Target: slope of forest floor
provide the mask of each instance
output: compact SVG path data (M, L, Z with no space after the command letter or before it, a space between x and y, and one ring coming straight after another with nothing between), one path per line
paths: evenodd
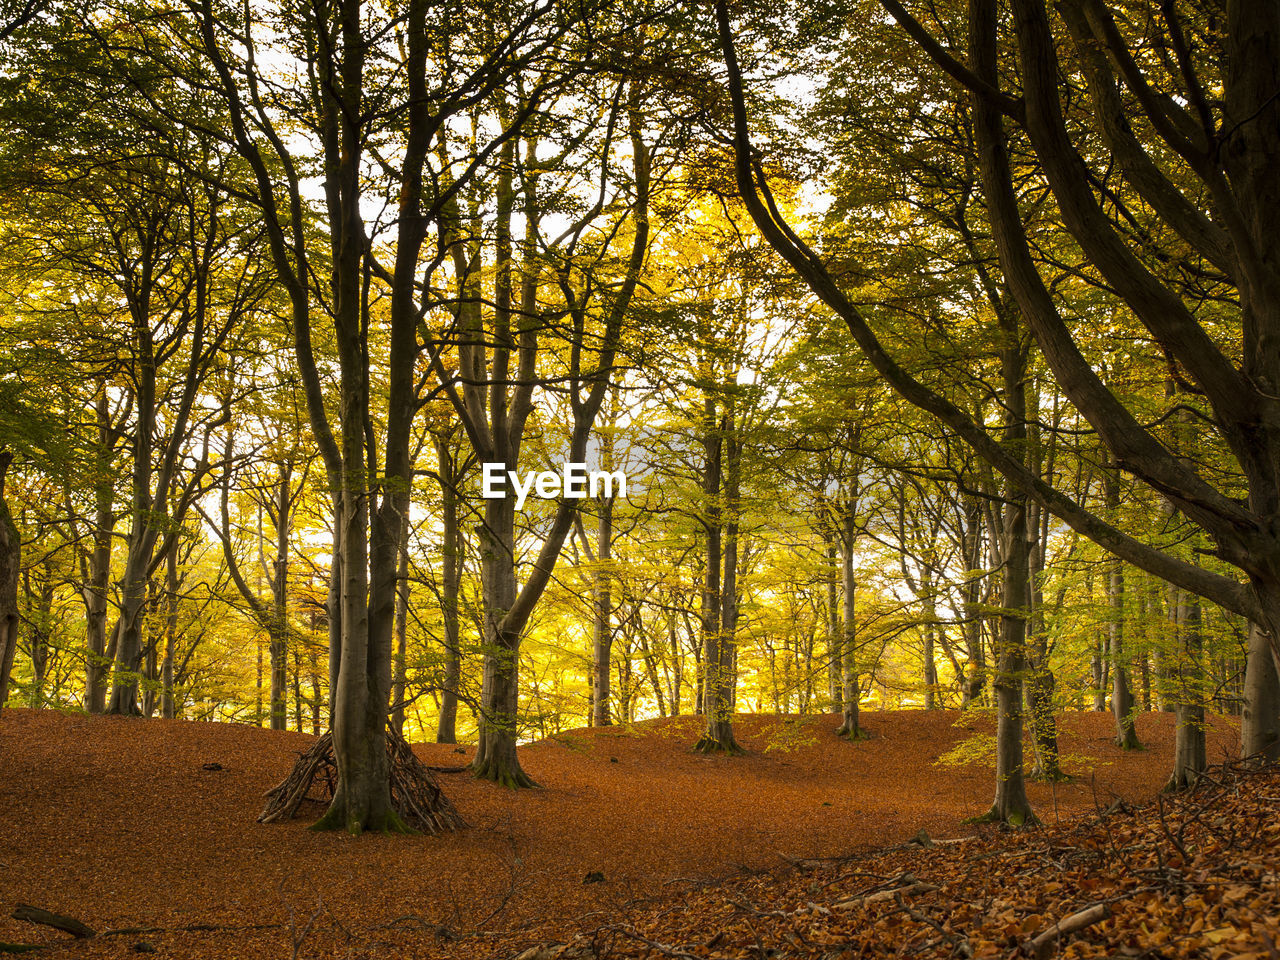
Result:
M1037 893L1017 878L974 907L1026 933L1091 895L1086 880L1101 861L1075 861L1065 852L1091 829L1071 819L1114 801L1148 802L1167 777L1172 757L1172 716L1141 714L1137 726L1147 750L1126 754L1112 746L1109 714L1069 714L1061 719L1061 746L1073 783L1029 787L1038 815L1053 829L1012 838L996 834L926 850L900 847L922 829L935 840L973 835L962 820L985 811L993 791L991 766L980 757L991 718L948 711L870 713L863 718L874 739L850 745L833 737L838 717L741 716L735 728L748 756L706 758L689 752L699 727L696 718L675 718L619 728L570 731L521 749L522 761L542 789L516 793L457 774L442 774L443 786L472 827L443 837L350 837L309 832L306 819L270 827L255 823L264 791L280 779L311 737L243 726L95 717L15 710L0 719L0 941L50 944L38 957L113 956L144 952L183 958L358 956L512 957L532 946L535 956L600 954L602 934L612 955L696 956L807 955L822 942L803 931L841 927L820 915L770 915L892 888L909 871L960 901L966 877L1034 875ZM74 917L97 931L141 930L82 940L8 917L20 902ZM919 923L924 944L938 915L911 907L911 894L874 902L891 910L883 935ZM1210 758L1224 759L1237 745L1235 721L1222 719L1210 731ZM467 759L448 745L420 745L417 752L430 764L455 765ZM1271 887L1275 892L1279 838L1274 811L1269 821ZM1123 866L1131 842L1120 834L1103 853ZM1191 854L1175 850L1160 869L1190 871ZM1127 868L1132 882L1152 886L1145 862ZM937 762L961 744L971 763ZM990 935L965 946L975 957L997 940ZM1232 888L1202 877L1205 898ZM998 843L990 863L973 860L973 851ZM1044 859L1068 869L1057 881ZM589 945L571 935L599 930ZM859 909L838 912L846 927ZM1224 932L1214 944L1234 946ZM566 940L569 948L536 946Z

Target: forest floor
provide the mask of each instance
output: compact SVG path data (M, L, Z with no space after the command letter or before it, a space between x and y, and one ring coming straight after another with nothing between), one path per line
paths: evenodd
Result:
M901 857L954 857L981 844L1009 845L1019 858L1017 843L1056 850L1045 837L1085 829L1082 817L1119 799L1148 804L1172 767L1173 717L1141 714L1137 726L1146 750L1125 754L1112 745L1109 714L1069 714L1061 718L1061 749L1073 783L1029 785L1033 806L1050 829L1013 838L985 828L984 836L927 850L904 844L923 829L935 840L979 833L962 821L987 810L993 790L993 767L973 750L969 763L939 763L937 758L994 728L989 716L916 711L863 714L874 739L852 744L834 738L838 717L741 716L735 728L747 756L706 758L690 752L699 721L683 717L599 730L573 730L520 749L522 762L542 788L516 793L458 774L441 774L442 785L471 827L446 837L356 837L307 831L308 819L266 826L255 823L263 792L281 779L311 737L241 726L5 710L0 725L0 941L47 944L40 957L121 956L143 951L176 958L427 957L592 956L604 935L611 955L702 956L822 955L794 935L795 915L772 914L774 900L836 902L852 891L903 884ZM20 902L76 918L98 932L143 929L83 940L8 917ZM1233 755L1239 738L1235 720L1218 719L1208 735L1211 762ZM452 746L420 745L417 753L431 765L464 763ZM1059 915L1037 908L1007 920L1024 933ZM1280 891L1280 834L1273 834L1270 885ZM784 927L774 948L750 945L768 925ZM1059 880L1054 903L1078 900L1070 880ZM657 935L663 930L698 949L669 947ZM737 939L712 942L736 915ZM1280 807L1276 781L1262 791ZM753 885L743 904L734 899L743 884ZM593 941L572 938L579 931L595 931ZM537 945L570 940L567 949ZM909 902L897 920L911 920Z

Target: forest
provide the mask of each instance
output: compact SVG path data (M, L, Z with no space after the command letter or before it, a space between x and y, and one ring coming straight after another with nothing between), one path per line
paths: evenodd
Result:
M0 0L0 754L26 818L87 798L90 769L114 798L164 795L169 758L246 780L181 797L223 798L236 831L331 830L421 849L522 816L549 823L554 797L594 795L596 781L565 760L639 766L694 806L745 778L848 776L852 819L914 783L965 784L885 829L794 827L801 872L865 846L964 830L988 843L1032 844L1068 811L1105 823L1151 802L1161 818L1095 845L1117 875L1142 872L1114 850L1159 850L1148 888L1179 902L1187 932L1155 908L1134 953L1115 897L1058 894L1059 913L983 914L992 938L957 933L903 898L953 888L912 878L851 899L884 951L914 940L895 924L918 923L922 956L1010 955L1273 956L1280 847L1272 762L1280 756L1280 5L1260 0L710 0ZM663 926L609 927L614 956L840 956L794 941L795 911L769 954L758 930L701 944ZM1199 884L1255 904L1225 935L1184 907L1196 852L1182 829L1207 829L1205 863L1255 856L1257 870ZM17 815L0 848L0 907L39 897ZM79 933L22 904L13 918L126 952L145 927L127 910L92 915L124 938ZM259 955L305 955L316 923L346 931L336 914L307 905ZM1207 811L1245 796L1252 840L1225 836ZM527 946L526 959L602 955L598 922L591 945ZM759 924L779 926L782 879L752 909ZM424 921L424 929L487 931L486 920ZM348 955L399 956L388 947L347 941ZM170 956L230 955L177 939ZM84 763L79 793L51 771ZM644 821L641 792L611 795ZM90 868L58 867L68 891ZM0 941L33 934L3 920ZM124 843L112 860L152 857Z

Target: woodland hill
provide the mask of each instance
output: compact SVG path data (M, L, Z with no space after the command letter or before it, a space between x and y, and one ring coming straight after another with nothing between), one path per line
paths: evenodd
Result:
M1257 823L1236 807L1211 811L1223 838L1203 838L1177 801L1165 799L1166 821L1186 854L1161 834L1153 795L1167 776L1175 736L1169 715L1143 714L1137 727L1149 750L1126 753L1111 743L1109 717L1091 712L1064 717L1062 742L1075 782L1029 788L1047 826L1011 843L1009 833L945 844L986 830L961 822L988 807L992 761L935 761L994 728L991 718L950 711L873 713L866 720L875 737L851 748L833 736L838 717L739 717L736 726L746 757L703 757L686 749L698 726L695 717L567 732L523 749L525 766L544 788L515 793L461 774L440 775L470 827L436 837L350 839L306 830L306 821L259 826L246 816L310 737L241 726L158 720L148 723L19 709L7 714L0 748L6 816L0 829L0 942L50 944L38 957L131 956L142 942L164 957L199 958L304 956L514 957L532 945L602 937L603 956L628 956L645 945L624 930L703 956L738 956L752 926L791 956L821 955L788 942L796 933L821 945L870 939L892 954L898 946L885 925L915 924L891 897L858 913L815 914L794 922L750 912L790 911L908 885L903 873L949 888L943 899L916 891L915 908L943 921L922 903L959 901L949 928L972 943L1022 941L1063 916L1117 894L1116 919L1071 941L1152 946L1160 956L1199 955L1237 935L1186 936L1198 909L1166 910L1159 884L1180 875L1184 894L1224 905L1199 927L1210 932L1231 924L1250 937L1249 903L1274 903L1276 886L1256 875L1231 882L1257 885L1246 897L1220 880L1242 860L1273 871L1277 854L1274 810ZM8 917L22 903L74 918L99 934L89 941ZM1150 804L1146 828L1160 836L1167 877L1134 848L1132 805ZM1082 839L1099 808L1113 808L1109 827L1122 856ZM1215 758L1237 749L1235 724L1215 720L1209 736ZM467 760L448 745L418 746L427 763L453 767ZM1271 784L1232 793L1232 805L1278 794ZM908 842L922 831L941 845L927 852ZM1190 860L1203 854L1216 858L1204 878ZM939 935L922 922L919 946ZM1151 939L1166 915L1169 934ZM1227 826L1236 829L1236 847L1226 845Z

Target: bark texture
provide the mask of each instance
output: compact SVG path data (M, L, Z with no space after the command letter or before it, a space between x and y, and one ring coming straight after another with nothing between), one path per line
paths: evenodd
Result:
M858 643L856 624L856 577L853 556L857 533L856 516L858 497L855 480L854 487L846 493L847 500L843 505L840 542L841 552L842 611L843 636L841 641L842 721L836 732L837 736L852 740L863 739L865 734L860 725L859 709L861 697L859 680Z
M20 564L21 543L4 495L5 479L12 460L12 453L0 449L0 711L4 708L8 698L10 677L18 640L18 629L20 621L17 598Z
M1167 789L1178 790L1192 787L1208 766L1205 730L1204 681L1201 660L1202 639L1201 635L1202 619L1199 599L1185 594L1178 611L1178 633L1181 645L1178 684L1175 703L1176 725L1174 766Z

